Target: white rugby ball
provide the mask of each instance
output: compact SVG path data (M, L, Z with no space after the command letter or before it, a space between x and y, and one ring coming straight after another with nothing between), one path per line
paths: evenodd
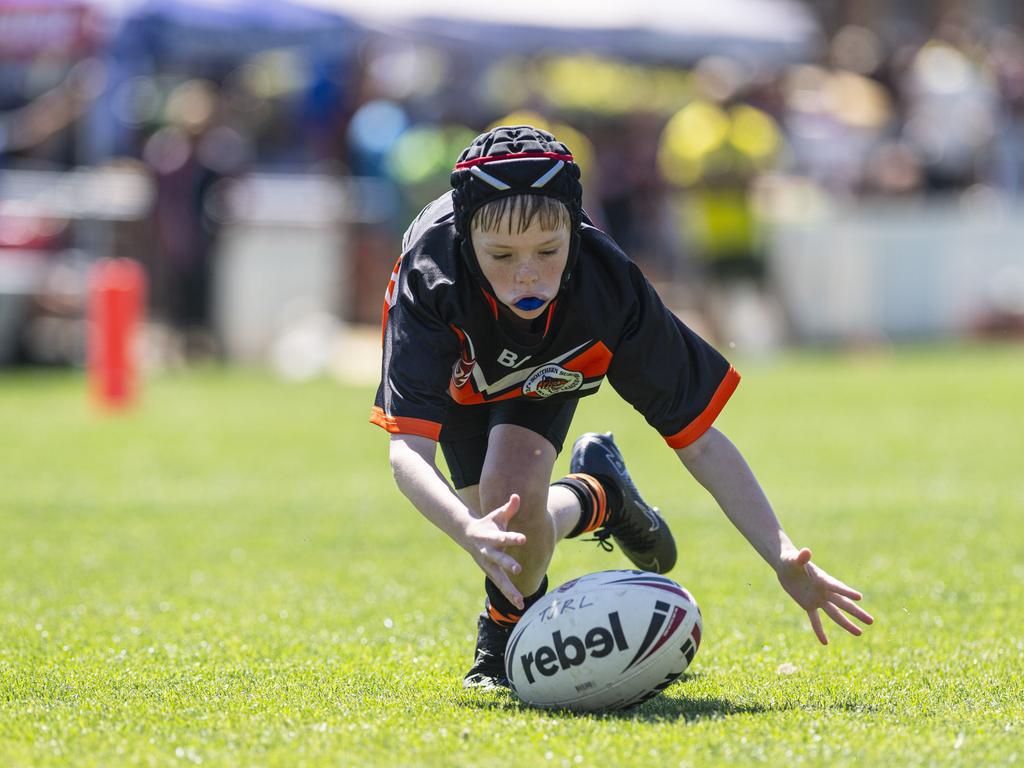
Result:
M642 703L664 690L688 668L700 644L702 625L700 610L690 593L673 580L657 574L632 570L613 570L590 574L567 582L545 596L526 611L510 635L506 653L506 673L513 689L524 702L537 706L588 711L616 709Z

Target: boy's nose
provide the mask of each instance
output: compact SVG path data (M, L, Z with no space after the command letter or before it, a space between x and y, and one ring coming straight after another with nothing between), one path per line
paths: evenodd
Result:
M524 267L519 270L517 274L517 282L525 284L531 284L537 281L537 271L529 267Z

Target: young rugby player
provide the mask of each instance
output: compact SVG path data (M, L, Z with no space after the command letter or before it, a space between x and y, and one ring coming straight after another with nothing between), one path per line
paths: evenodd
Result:
M663 518L639 496L611 434L585 433L573 445L569 475L549 485L554 462L562 447L579 398L594 393L605 378L658 432L756 550L773 567L784 590L806 611L819 642L827 643L818 610L855 636L862 632L846 613L869 625L873 618L855 603L862 595L812 564L810 550L794 547L741 454L712 424L738 384L739 375L719 353L669 312L640 271L608 236L591 224L581 207L580 172L568 148L546 132L527 126L502 126L481 135L460 155L451 177L453 190L429 204L409 227L384 300L382 377L370 420L391 433L390 460L396 484L422 514L466 550L485 574L486 608L479 618L476 658L463 683L468 687L505 686L504 655L509 632L526 608L546 593L547 569L557 542L591 532L609 550L613 538L638 568L664 574L676 564L675 542ZM450 485L434 464L438 442L451 472Z

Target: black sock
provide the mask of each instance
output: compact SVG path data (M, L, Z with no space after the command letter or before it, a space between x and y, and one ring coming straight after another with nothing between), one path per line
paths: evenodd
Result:
M485 589L487 596L485 607L488 615L493 622L502 628L511 628L516 624L527 609L545 595L548 587L548 579L545 575L537 591L531 595L524 597L524 608L521 610L512 603L489 578L485 578Z

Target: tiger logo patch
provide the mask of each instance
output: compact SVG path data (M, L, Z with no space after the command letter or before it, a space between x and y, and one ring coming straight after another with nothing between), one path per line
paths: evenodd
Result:
M529 376L521 388L524 395L532 395L542 397L548 397L556 394L578 390L583 382L583 374L579 372L568 370L556 364L549 364L538 368Z

